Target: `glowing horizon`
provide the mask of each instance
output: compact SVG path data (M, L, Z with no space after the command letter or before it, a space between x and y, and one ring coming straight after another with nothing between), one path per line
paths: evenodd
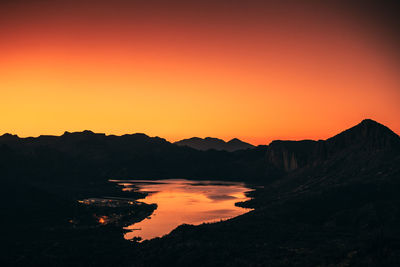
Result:
M368 118L378 121L396 132L400 133L400 81L398 56L385 30L366 17L357 17L350 13L333 11L327 7L300 8L296 5L290 8L257 6L248 6L244 13L242 6L223 7L206 1L204 5L180 5L175 8L159 4L142 4L120 1L98 1L95 6L83 1L70 5L64 3L36 5L32 4L4 6L0 11L0 86L2 96L0 103L0 134L10 133L22 136L59 135L65 132L88 130L117 135L140 132L174 141L192 137L214 137L226 140L237 138L256 145L267 144L274 139L326 139Z

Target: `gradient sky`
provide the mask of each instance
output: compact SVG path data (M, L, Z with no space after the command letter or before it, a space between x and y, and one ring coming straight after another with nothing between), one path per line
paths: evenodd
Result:
M261 4L255 1L174 1L95 1L1 1L0 10L0 134L8 132L24 136L37 136L41 134L61 134L65 131L80 131L85 129L112 134L143 132L151 136L160 136L172 141L195 136L203 137L210 136L227 140L236 137L254 144L266 144L275 139L325 139L367 118L377 120L396 132L400 133L400 77L399 44L395 11L392 7L373 5L332 4L307 1L265 1Z

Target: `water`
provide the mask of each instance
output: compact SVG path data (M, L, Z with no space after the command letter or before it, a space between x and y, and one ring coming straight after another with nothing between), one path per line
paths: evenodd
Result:
M192 181L179 179L159 180L143 181L145 180L114 181L124 186L123 190L137 190L150 193L143 201L149 204L156 203L158 206L154 213L149 217L138 223L133 224L125 228L132 231L125 234L125 239L130 239L134 237L140 237L144 240L162 236L169 233L173 229L182 224L190 224L197 225L206 222L214 222L231 218L242 214L250 210L235 206L236 202L248 200L244 192L251 190L242 183L211 181Z

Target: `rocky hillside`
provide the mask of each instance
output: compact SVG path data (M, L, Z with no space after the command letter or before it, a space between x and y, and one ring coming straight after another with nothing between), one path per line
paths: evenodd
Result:
M313 140L293 141L273 141L269 146L267 151L266 160L278 168L287 172L292 171L306 167L314 166L327 160L339 157L358 157L358 160L362 158L368 158L377 153L383 152L390 154L397 151L400 147L400 140L398 135L385 126L367 118L359 124L337 135L326 140L312 141Z

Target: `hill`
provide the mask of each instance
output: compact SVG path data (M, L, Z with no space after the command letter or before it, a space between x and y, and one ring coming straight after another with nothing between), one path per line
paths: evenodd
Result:
M326 140L274 141L269 145L231 152L212 150L203 151L170 143L163 139L142 134L111 136L91 132L67 133L61 136L41 136L37 138L22 138L12 135L0 136L0 163L3 203L7 204L3 216L11 219L16 210L20 216L19 221L5 220L8 234L3 235L5 244L9 245L5 259L16 265L30 263L34 259L36 265L69 265L170 266L394 266L400 266L400 173L400 137L388 128L372 120L365 121ZM120 230L103 228L85 230L81 233L65 228L69 217L86 213L74 205L78 197L103 195L118 189L109 187L108 178L175 178L180 176L185 178L234 179L258 184L257 189L249 193L251 200L237 205L253 208L251 212L223 222L202 224L198 226L182 225L164 237L138 243L128 243L122 240ZM64 229L62 239L54 229ZM19 241L16 246L10 245L17 236ZM11 232L12 226L19 228Z
M202 179L222 179L226 180L259 179L265 179L265 162L264 157L265 147L262 146L250 151L237 151L233 153L215 150L201 151L185 146L178 146L158 137L150 137L144 134L133 134L118 136L83 131L72 133L67 132L60 136L45 136L21 138L15 135L6 134L0 137L0 172L3 178L8 177L34 180L47 181L55 181L53 177L57 176L57 181L64 180L70 182L75 179L81 181L105 181L111 178L116 179L138 178L145 179L175 178L180 177Z
M400 262L400 194L400 138L388 128L371 120L364 120L359 124L327 140L291 142L287 141L276 141L269 145L266 155L268 160L285 172L283 176L251 193L253 199L239 205L255 208L251 212L224 222L196 226L184 225L178 228L165 237L144 242L141 252L143 265L150 264L146 257L150 255L157 255L151 262L156 266L163 264L202 266L340 266L398 266Z

